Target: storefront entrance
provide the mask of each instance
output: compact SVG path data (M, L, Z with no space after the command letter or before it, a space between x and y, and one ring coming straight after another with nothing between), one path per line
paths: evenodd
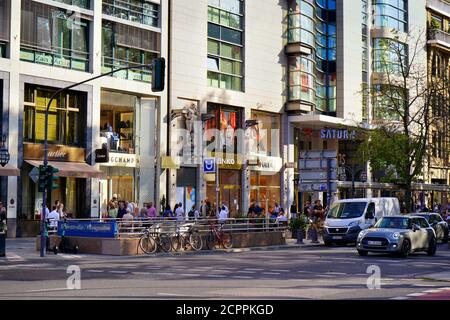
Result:
M229 209L229 217L234 217L239 214L243 213L241 206L241 170L225 170L221 169L219 172L220 177L219 180L219 204L225 204ZM207 198L211 203L214 210L216 207L216 182L208 182L207 187Z

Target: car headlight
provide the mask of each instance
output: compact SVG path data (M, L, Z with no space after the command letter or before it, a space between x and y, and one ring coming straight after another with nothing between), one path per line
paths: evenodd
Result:
M326 220L325 219L324 226L326 227L330 226L329 225L328 221Z
M362 238L366 235L368 231L367 230L363 230L358 234L358 238Z
M401 236L402 235L398 232L396 232L392 234L392 238L395 239L399 239Z

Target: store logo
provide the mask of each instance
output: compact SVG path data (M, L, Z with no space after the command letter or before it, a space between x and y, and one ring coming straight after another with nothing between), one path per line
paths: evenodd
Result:
M68 153L60 150L56 150L54 151L49 151L48 153L48 157L53 158L62 159L66 158L67 154Z
M217 161L219 165L235 165L236 163L235 159L231 158L224 159L220 158L218 158Z
M347 129L323 129L320 131L320 135L321 139L329 139L348 140L355 139L356 135L356 131L354 130L350 131Z

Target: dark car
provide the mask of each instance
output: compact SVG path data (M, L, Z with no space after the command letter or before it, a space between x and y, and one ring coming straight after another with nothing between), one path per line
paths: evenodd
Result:
M412 252L424 251L431 256L435 254L437 246L435 232L424 217L418 216L388 216L380 219L373 228L363 230L359 233L357 241L357 250L360 255L364 256L371 252L398 254L403 257L407 257Z
M416 214L414 213L409 215L414 216L420 216L425 218L433 229L435 230L436 235L436 239L442 241L443 243L447 243L449 238L449 227L446 221L444 221L440 214L436 213L418 213Z

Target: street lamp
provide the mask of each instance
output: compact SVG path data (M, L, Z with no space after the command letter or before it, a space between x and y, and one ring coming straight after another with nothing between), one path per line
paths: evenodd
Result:
M160 92L164 90L165 80L165 58L154 58L150 64L143 64L119 68L85 80L59 89L50 97L45 112L44 141L44 160L43 166L48 167L48 117L50 106L55 98L62 93L73 88L100 78L111 75L117 72L126 70L147 68L153 71L152 78L152 92ZM47 191L45 187L43 191L43 197L41 218L40 223L41 239L40 256L44 258L45 250L45 236L46 228L45 224L46 202L46 195Z
M10 159L10 155L5 145L6 143L6 136L3 135L1 139L0 154L0 165L3 167L5 167L7 163L8 163Z

